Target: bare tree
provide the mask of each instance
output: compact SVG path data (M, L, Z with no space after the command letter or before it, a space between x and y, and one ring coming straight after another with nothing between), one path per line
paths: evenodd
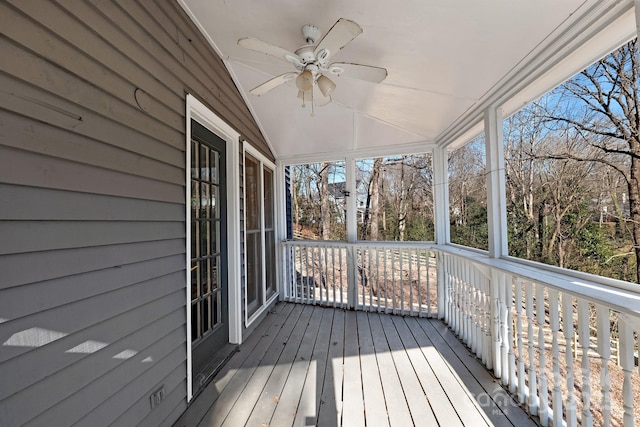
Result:
M567 97L565 115L553 114L549 116L550 120L568 125L593 148L589 156L577 156L570 153L558 153L557 157L568 158L583 161L595 161L600 162L619 172L624 177L627 186L630 209L630 217L636 262L636 282L640 277L640 209L640 121L638 77L638 48L637 41L633 40L594 64L561 86L560 96ZM580 108L581 115L576 115L576 108Z
M379 220L380 172L383 162L383 158L375 158L372 167L370 179L368 185L367 197L363 221L362 234L362 238L366 239L367 235L367 231L369 231L368 236L369 240L376 241L378 240Z
M331 240L331 215L329 195L329 173L330 163L323 163L320 172L319 171L320 179L319 191L321 206L321 235L323 240Z

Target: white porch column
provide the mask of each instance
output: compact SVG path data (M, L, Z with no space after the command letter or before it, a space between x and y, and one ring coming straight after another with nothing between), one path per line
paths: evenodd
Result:
M489 247L489 255L495 259L508 254L506 207L506 194L505 171L504 149L502 123L502 110L497 108L488 108L485 112L485 135L487 180L487 204Z
M635 0L634 4L635 6L636 30L636 34L640 39L640 0Z
M435 242L439 245L444 245L450 242L449 206L448 179L448 161L446 148L440 147L436 147L433 151L433 163L434 185L433 192L434 196L435 232ZM446 294L448 287L447 281L448 279L445 269L446 264L443 255L437 253L437 296L438 318L443 319L445 316L445 311L447 303Z
M357 204L356 171L356 162L353 157L349 156L345 159L346 190L350 193L346 200L346 231L348 244L357 242ZM349 308L355 308L358 299L357 292L357 254L355 245L348 245L347 265L348 283L347 302Z
M349 243L353 243L357 241L357 199L356 176L356 162L354 158L349 156L345 159L346 189L349 193L349 195L346 199L346 206L347 210L346 215L346 228L347 240Z
M282 163L278 161L276 167L276 187L275 191L276 201L276 224L277 242L282 242L286 240L287 236L286 194L285 167ZM277 287L279 294L279 300L283 301L285 297L285 285L287 278L286 271L290 267L287 263L291 261L285 256L285 250L278 243L276 253L276 261Z
M436 147L433 151L434 194L435 232L435 243L442 245L450 242L449 203L448 180L448 161L446 148L440 147Z
M487 182L487 207L489 247L489 255L495 259L508 254L507 239L505 167L502 125L502 113L500 109L490 107L484 112ZM492 352L491 359L495 375L498 379L503 375L508 375L506 369L506 351L501 350L512 343L505 343L508 322L505 302L500 297L504 298L506 282L503 272L493 270L491 274L491 318Z

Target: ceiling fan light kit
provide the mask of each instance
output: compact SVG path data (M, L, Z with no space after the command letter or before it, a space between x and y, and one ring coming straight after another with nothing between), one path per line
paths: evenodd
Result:
M322 94L327 97L331 95L335 89L336 88L336 84L327 77L325 75L321 75L317 78L316 82Z
M313 114L313 105L322 106L331 102L331 94L336 90L336 84L323 73L339 76L343 74L348 77L376 83L383 81L387 75L387 70L379 67L350 63L329 63L330 58L363 32L362 28L354 22L347 19L340 18L316 45L316 41L320 39L321 33L319 29L312 25L303 25L302 30L303 38L307 44L297 49L294 53L287 50L255 38L245 38L238 40L238 46L256 51L285 60L293 65L298 72L289 72L275 77L250 90L251 94L258 96L262 95L287 82L295 79L295 84L298 90L298 97L303 99L303 108L306 100L311 101Z

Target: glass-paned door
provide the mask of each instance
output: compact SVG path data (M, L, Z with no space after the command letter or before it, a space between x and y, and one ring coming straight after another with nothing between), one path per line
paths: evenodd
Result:
M191 202L191 261L190 265L191 279L191 332L193 372L196 376L229 340L227 281L227 239L225 141L192 119L191 126L191 171L190 180Z

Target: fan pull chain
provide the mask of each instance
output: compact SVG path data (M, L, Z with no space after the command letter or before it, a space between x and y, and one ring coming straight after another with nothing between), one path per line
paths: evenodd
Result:
M311 117L313 117L315 116L314 111L314 93L313 86L312 84L311 91Z

